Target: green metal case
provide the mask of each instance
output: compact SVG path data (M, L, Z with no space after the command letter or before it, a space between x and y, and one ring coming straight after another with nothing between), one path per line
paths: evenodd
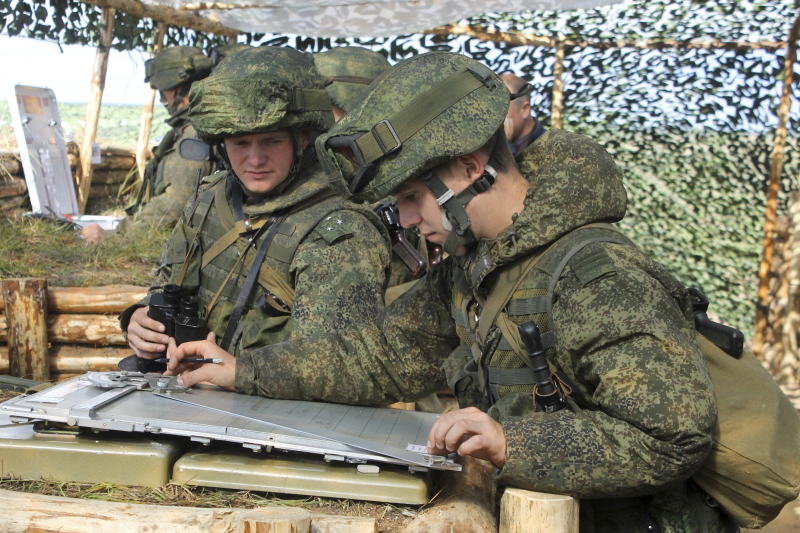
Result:
M340 462L328 462L316 459L257 454L246 451L219 450L215 451L189 451L174 464L172 481L179 484L315 496L417 505L427 503L429 499L429 491L426 474L416 474L409 472L407 468L382 464L378 467ZM362 470L379 469L379 473L360 473L358 467L362 465Z

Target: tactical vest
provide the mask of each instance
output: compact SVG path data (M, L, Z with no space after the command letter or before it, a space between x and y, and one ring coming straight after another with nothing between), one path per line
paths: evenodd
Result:
M449 378L449 385L454 392L459 381L469 375L484 391L484 407L488 408L510 393L532 394L534 389L533 373L526 355L521 351L519 342L513 344L507 339L517 337L516 326L532 320L539 328L545 353L553 371L561 370L554 366L556 340L552 318L552 310L548 306L560 274L568 264L584 284L614 270L610 259L604 251L580 254L585 246L599 240L621 244L632 244L625 237L605 224L593 224L571 232L546 249L519 259L501 269L487 298L473 291L472 286L477 285L491 265L490 258L478 259L469 274L457 266L454 268L451 312L461 344L461 349L465 364L463 372L457 372ZM504 288L513 289L509 300L493 312L489 308L493 292ZM495 316L483 316L487 311Z
M222 179L200 195L186 225L179 225L177 231L189 232L183 242L192 242L193 233L200 228L197 238L203 252L202 258L196 257L197 244L193 245L185 274L181 282L199 286L196 294L210 329L220 335L225 330L237 300L260 247L266 238L270 228L268 215L246 217L244 224L237 222L226 191L228 179ZM298 247L318 225L336 211L347 210L356 211L378 227L382 224L370 210L345 201L331 191L324 190L316 195L291 207L268 245L265 257L258 272L257 285L249 296L230 346L231 353L241 340L241 347L250 348L289 340L291 336L290 318L294 297L294 280L291 273L291 265ZM330 245L343 235L332 222L331 230L321 237ZM257 229L247 232L243 225L249 224Z
M172 128L162 139L158 146L153 151L154 157L147 162L143 177L143 182L135 203L125 209L127 215L132 216L143 206L147 204L152 197L160 195L165 191L168 184L164 179L164 159L167 153L174 148L176 142L182 136L184 131L190 124L187 108L177 115L169 119L168 123Z

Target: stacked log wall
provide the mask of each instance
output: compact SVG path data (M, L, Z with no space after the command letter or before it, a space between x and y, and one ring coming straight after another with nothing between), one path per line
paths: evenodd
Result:
M131 170L136 167L135 156L136 146L127 146L107 144L101 144L101 163L93 166L93 178L89 195L89 199L113 196L117 195L121 186ZM0 150L0 217L8 216L15 209L28 205L28 194L18 150ZM69 163L71 171L74 177L79 161L79 147L70 141L67 145Z
M103 287L79 288L47 288L47 329L50 378L54 381L62 381L90 371L115 371L118 361L132 353L119 327L118 315L129 306L138 301L146 294L147 288L123 285L112 285ZM7 342L8 335L3 302L0 298L0 375L8 375L10 370Z

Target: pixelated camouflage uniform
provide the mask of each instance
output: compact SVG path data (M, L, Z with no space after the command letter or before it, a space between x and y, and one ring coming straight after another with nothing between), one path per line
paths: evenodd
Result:
M198 179L207 176L213 172L213 163L206 161L193 161L182 158L178 152L178 145L184 139L198 137L188 118L188 106L166 121L172 128L154 151L154 158L148 161L145 174L153 176L153 190L150 200L135 214L122 220L118 229L137 229L175 223L182 215L184 206L193 196Z
M390 64L384 56L376 52L358 46L345 46L314 54L315 67L320 74L326 78L326 88L333 104L339 107L346 112L353 106L375 78L390 68ZM388 284L388 289L412 281L412 272L406 264L393 251ZM407 231L407 236L412 244L416 245L421 241L418 232Z
M254 225L272 215L289 212L268 249L258 275L258 285L251 295L228 350L238 357L243 350L362 324L375 324L383 308L383 293L390 252L386 232L376 215L363 207L342 199L330 191L312 147L295 155L304 159L294 166L289 178L265 195L251 195L245 189L244 215ZM185 258L189 257L181 287L183 295L196 295L203 310L207 310L217 292L223 287L206 321L221 342L238 296L257 251L266 236L266 225L253 242L251 232L240 234L229 246L212 250L213 246L235 227L232 199L235 176L225 171L204 179L205 184L196 207L188 205L158 261L158 272L147 297L121 315L121 328L126 331L132 312L149 302L149 295L178 280ZM250 119L246 102L268 102L259 117L263 122L244 120L249 131L261 132L313 126L318 131L332 122L331 111L287 112L288 88L272 81L253 81L249 92L241 91L253 69L261 76L286 80L289 89L315 79L310 58L292 49L267 47L238 53L220 63L220 78L209 77L191 92L192 111L204 114L195 124L206 142L215 140L214 128L243 128L236 114L240 110L243 119ZM255 304L259 297L275 295L291 308L290 314L279 314ZM229 102L228 109L217 106L216 96ZM227 91L233 91L243 99L238 103Z
M530 386L500 385L489 413L502 424L507 439L506 464L496 474L497 483L581 498L581 532L645 532L649 520L663 532L726 531L724 514L702 502L702 493L689 489L685 482L709 453L717 408L705 360L695 341L691 307L686 291L667 271L631 245L593 243L574 256L556 283L553 313L556 334L547 356L578 388L572 396L582 409L578 414L565 409L554 414L534 413ZM370 404L410 401L445 387L448 377L463 406L482 403L485 394L462 368L473 358L471 349L477 324L473 290L485 296L501 272L565 236L568 241L573 230L594 222L621 220L627 205L619 168L602 148L589 138L553 129L532 144L522 156L520 165L531 183L522 213L496 240L481 240L463 257L446 259L386 310L379 326L369 325L251 351L237 363L237 391L286 398ZM547 292L552 265L541 264L526 277L505 309L514 323L536 320L548 338L548 326L542 315L541 296ZM493 325L485 341L483 358L491 371L527 368Z
M184 139L198 137L188 118L189 108L185 107L178 109L170 109L170 116L165 122L172 128L153 151L154 156L146 165L144 186L150 189L150 199L134 213L121 221L118 230L148 228L159 225L175 223L182 215L184 206L193 196L198 179L209 175L214 171L212 163L207 161L191 161L182 158L178 151L179 143ZM168 90L203 78L209 74L214 64L199 49L187 46L166 48L146 65L146 80L152 88L161 91Z

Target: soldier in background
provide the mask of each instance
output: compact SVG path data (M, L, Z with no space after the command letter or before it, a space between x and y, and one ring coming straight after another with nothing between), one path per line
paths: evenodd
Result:
M505 122L505 131L512 153L515 157L547 131L537 117L533 115L530 100L530 95L526 94L514 100L510 103ZM523 89L526 83L524 79L512 73L504 73L500 77L505 83L511 93L516 93Z
M371 83L377 77L392 66L383 55L361 47L349 46L334 48L328 51L314 54L315 67L320 74L328 79L327 90L332 100L334 117L337 122L347 112Z
M120 222L117 231L145 228L167 224L174 224L182 214L182 209L195 192L199 179L213 173L213 163L209 161L200 162L183 159L178 152L179 143L184 139L197 137L188 117L188 96L193 82L206 78L214 67L214 63L197 48L189 46L180 46L165 49L154 58L145 62L145 80L154 89L159 91L161 102L166 106L170 116L166 121L171 128L153 151L154 156L146 165L142 187L135 203L125 210L128 216ZM91 224L81 231L87 241L98 242L104 238L104 232L97 224Z
M212 60L217 65L224 59L240 51L252 48L251 45L244 43L234 43L212 48L209 55Z

